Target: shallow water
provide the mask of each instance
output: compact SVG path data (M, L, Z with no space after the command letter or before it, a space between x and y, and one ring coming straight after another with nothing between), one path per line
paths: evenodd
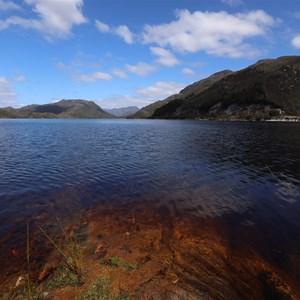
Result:
M226 218L232 227L230 235L234 236L242 225L264 233L273 242L273 236L284 241L287 245L299 235L300 221L299 217L300 207L300 124L295 123L175 121L147 120L0 120L0 240L12 242L24 233L26 220L39 220L44 214L50 217L63 216L64 220L80 218L80 209L103 203L115 203L144 202L154 206L163 206L171 203L177 213L191 214L200 218L205 217Z
M198 215L220 216L227 213L236 212L241 213L258 206L270 213L266 208L272 201L281 206L292 205L298 206L300 179L300 125L288 123L235 123L190 121L90 120L0 120L0 224L4 225L3 219L14 219L15 214L20 211L34 210L34 207L48 204L48 197L60 198L59 193L79 196L83 205L89 205L94 202L120 200L174 201L179 210L191 211ZM67 202L73 199L62 199Z

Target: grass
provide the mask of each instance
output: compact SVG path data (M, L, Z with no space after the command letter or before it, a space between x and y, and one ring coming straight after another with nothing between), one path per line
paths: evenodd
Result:
M65 268L66 268L77 277L77 282L81 282L83 274L83 263L82 250L77 240L75 233L67 234L64 229L58 217L57 220L64 235L65 244L61 245L58 245L45 231L40 225L39 228L44 235L53 245L62 256L64 258Z
M109 257L103 258L100 260L100 264L111 269L117 269L121 267L123 267L124 270L128 271L132 271L136 269L137 269L137 264L133 263L124 263L122 259L122 258L115 256L107 256Z
M18 286L15 286L6 291L0 292L0 299L3 300L29 300L41 300L46 299L44 295L43 296L43 292L39 291L37 287L31 283L30 293L29 295L28 289L27 282L22 282L24 283Z
M115 256L109 256L109 257L101 259L100 262L101 265L108 267L112 269L116 269L120 267L123 263L123 262L122 258Z
M79 244L84 242L86 241L88 237L87 232L87 225L84 225L74 230L74 234L76 238L76 240Z
M44 290L49 291L56 288L60 288L66 286L78 286L83 284L82 278L80 278L73 272L64 264L57 269L52 278L48 280L44 287Z
M39 228L45 237L50 241L57 251L61 254L63 261L60 265L43 285L37 286L31 282L30 269L30 254L29 223L27 223L26 253L27 265L27 274L23 276L21 284L15 286L4 292L0 293L0 299L6 300L10 299L19 300L38 300L47 299L49 292L54 289L58 289L67 286L73 287L83 285L85 275L83 265L82 249L79 244L85 241L87 236L84 229L75 230L73 233L67 234L59 220L57 219L64 236L63 242L58 242L51 237L40 225ZM111 283L109 277L105 276L101 276L76 298L84 300L92 300L96 299L109 300L126 300L130 299L129 295L122 293L116 294L112 292ZM113 269L118 269L122 268L127 271L131 271L136 269L137 265L133 263L125 263L121 257L115 256L109 256L100 260L101 265Z
M127 263L129 264L124 264L123 267L126 271L132 271L137 269L137 264L131 263Z
M90 285L88 289L83 292L79 295L79 299L84 300L128 300L131 298L127 295L122 293L120 294L113 294L111 291L111 284L108 276L100 276L94 283Z

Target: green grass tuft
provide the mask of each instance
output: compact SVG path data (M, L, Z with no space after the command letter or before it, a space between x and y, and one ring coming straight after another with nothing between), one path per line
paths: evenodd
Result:
M57 270L52 278L48 280L44 288L47 292L55 288L60 288L66 286L78 286L83 284L82 278L80 277L75 273L71 271L70 270L67 266L63 265L61 265Z
M116 269L120 267L123 263L123 262L122 258L115 256L109 256L109 257L101 259L100 262L100 264L107 267L112 269Z
M137 264L131 263L127 263L129 264L124 264L123 267L126 271L132 271L137 269Z
M133 263L124 263L122 259L122 258L115 256L110 256L100 259L100 264L111 269L117 269L123 267L124 270L128 271L132 271L136 269L137 269L137 264Z
M122 293L123 294L113 294L111 291L111 286L110 282L109 277L105 276L100 276L97 281L90 285L88 289L81 293L81 294L78 299L85 300L128 300L131 298L127 295Z

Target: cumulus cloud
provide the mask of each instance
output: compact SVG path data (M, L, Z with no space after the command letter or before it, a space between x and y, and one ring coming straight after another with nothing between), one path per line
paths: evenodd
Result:
M108 25L98 20L96 20L95 23L96 28L102 33L109 33L114 34L120 37L128 44L133 44L134 40L134 35L126 25L121 25L115 28Z
M133 34L126 25L121 25L116 28L115 33L119 36L128 44L132 44L133 42Z
M185 85L174 82L164 82L158 81L160 82L157 82L151 86L144 88L139 88L135 89L135 91L138 95L142 95L148 99L153 99L158 100L163 99L173 94L175 94L185 87Z
M137 106L141 108L150 104L158 100L164 99L173 94L177 93L186 86L182 84L174 82L157 82L152 85L144 88L137 88L133 91L132 95L119 96L115 96L96 101L101 107L108 108L117 108L129 106Z
M276 26L277 22L274 18L266 13L262 10L252 11L245 13L230 14L224 11L218 12L208 12L196 11L192 13L187 10L178 10L176 16L176 20L170 23L166 23L157 25L146 25L143 30L142 37L144 44L152 43L157 44L161 47L169 46L175 51L183 53L194 53L202 51L212 55L235 57L253 56L259 52L246 43L246 39L250 38L266 36L272 26Z
M111 80L114 78L109 73L98 71L101 69L101 65L98 62L88 61L84 59L84 54L80 53L78 57L67 64L60 61L55 61L54 63L56 67L64 72L69 75L70 79L71 79L77 83L80 82L85 82L94 83L100 80Z
M192 69L188 68L183 68L181 71L182 74L190 76L194 76L195 74L195 73Z
M90 82L93 83L97 81L98 80L111 80L113 79L111 75L107 73L99 72L93 72L95 73L88 74L86 75L82 74L76 77L80 81Z
M300 35L298 35L294 37L291 42L292 46L297 49L300 49Z
M14 25L17 25L27 29L33 29L42 32L47 39L52 40L58 38L64 38L70 35L74 25L79 25L87 22L86 18L83 16L82 12L83 0L54 1L50 0L25 0L25 3L33 7L32 10L38 17L33 19L28 19L16 16L12 16L4 20L0 21L0 31Z
M14 105L16 101L16 93L13 91L10 83L5 77L1 76L0 77L0 106L3 107L7 106Z
M113 74L121 78L126 79L128 77L126 73L124 71L117 69L113 69L112 72Z
M232 7L237 6L243 5L245 3L241 0L221 0L221 2L227 5Z
M142 62L140 62L136 65L132 65L126 64L126 66L125 66L127 70L138 75L142 77L144 77L155 70L155 67L149 64Z
M157 47L151 47L150 49L153 54L159 56L159 57L155 62L165 66L170 67L177 65L180 63L178 60L170 51L163 48Z
M2 0L0 0L0 11L16 10L20 10L21 8L21 7L12 1Z
M109 25L106 24L98 20L96 20L95 23L96 28L101 32L103 33L107 32L110 32L110 29Z

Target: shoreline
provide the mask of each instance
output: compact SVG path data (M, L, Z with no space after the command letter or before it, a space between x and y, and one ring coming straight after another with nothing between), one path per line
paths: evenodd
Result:
M278 122L295 123L300 122L300 116L283 116L285 117L275 118L265 119L245 118L223 117L225 118L191 118L193 119L185 118L166 118L162 119L154 118L130 118L126 117L104 118L6 118L0 117L0 120L111 120L109 121L118 120L131 120L129 121L136 120L174 120L172 121L180 120L184 121L185 120L213 121L222 122Z
M261 299L265 297L284 297L281 299L296 299L300 296L297 268L300 258L294 257L292 261L294 275L279 264L270 262L265 256L255 240L257 233L253 226L247 226L242 229L232 227L226 219L209 217L199 218L177 212L172 205L155 208L144 203L131 203L133 204L99 205L87 211L79 224L63 227L66 232L77 232L81 237L80 245L83 255L84 283L72 286L67 285L46 290L47 285L56 278L63 259L53 245L39 232L33 228L30 239L32 249L30 271L31 279L45 299L76 299L76 295L81 295L99 278L109 278L111 294L127 295L129 299L211 299ZM26 271L25 250L20 249L19 254L12 255L12 259L18 259L23 256L19 271L15 271L6 276L2 290L10 287L21 288L26 282Z

